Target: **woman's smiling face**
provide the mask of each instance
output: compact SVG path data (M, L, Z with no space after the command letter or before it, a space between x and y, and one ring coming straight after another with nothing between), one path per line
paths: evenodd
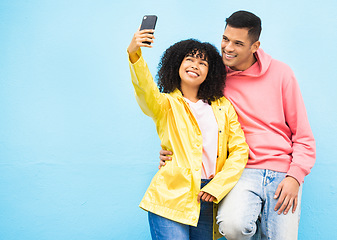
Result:
M207 76L208 72L208 62L204 57L203 55L198 52L196 54L192 55L187 55L183 60L180 66L179 71L179 75L181 79L181 86L182 88L184 87L182 86L195 88L200 86L205 80Z

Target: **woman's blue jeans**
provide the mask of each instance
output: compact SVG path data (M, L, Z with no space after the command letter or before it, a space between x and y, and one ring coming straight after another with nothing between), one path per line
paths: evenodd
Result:
M153 213L149 212L148 215L149 222L151 234L153 240L213 240L213 203L201 201L200 215L197 227L195 227L179 223L157 215ZM201 188L205 186L210 180L202 180Z

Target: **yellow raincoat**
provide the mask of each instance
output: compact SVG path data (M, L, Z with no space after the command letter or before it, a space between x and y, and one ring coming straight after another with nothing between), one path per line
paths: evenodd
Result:
M167 161L165 166L161 168L153 178L140 204L141 208L166 218L188 225L197 226L200 209L200 205L197 201L197 196L200 191L202 160L202 136L196 120L178 88L170 94L161 93L153 80L151 74L140 50L136 53L141 57L133 64L129 61L131 76L137 101L143 112L152 118L156 125L157 132L161 141L163 148L173 152L172 161ZM215 177L201 190L210 194L216 198L215 203L219 203L238 181L247 162L248 156L248 149L243 132L238 121L236 113L232 105L226 98L222 97L211 104L218 126L218 152Z

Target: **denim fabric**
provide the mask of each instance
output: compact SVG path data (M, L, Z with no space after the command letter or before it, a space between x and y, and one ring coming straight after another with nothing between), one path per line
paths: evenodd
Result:
M300 209L302 186L300 188L298 195L298 204L295 213L292 213L292 207L286 215L282 214L279 215L274 209L278 199L274 199L275 192L279 184L285 177L286 173L279 172L261 169L250 169L246 168L238 182L230 192L219 204L217 220L220 233L225 236L227 240L255 240L259 239L263 240L267 239L278 240L297 240L298 228L300 216Z
M152 240L171 240L175 239L180 240L213 240L213 203L205 202L201 201L200 215L197 227L195 227L179 223L157 215L153 213L149 212L148 215L149 222ZM205 186L210 180L202 180L201 188Z

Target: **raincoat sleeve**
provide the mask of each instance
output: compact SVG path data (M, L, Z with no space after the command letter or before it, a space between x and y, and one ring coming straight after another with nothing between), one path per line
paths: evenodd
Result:
M153 78L145 61L142 56L140 48L137 53L140 58L133 65L129 59L129 64L132 82L133 86L134 86L136 99L140 107L145 114L155 120L159 116L161 112L165 107L164 105L167 104L167 100L163 93L161 94L157 86L153 80Z
M248 158L249 148L245 140L244 134L240 124L236 113L232 105L230 104L228 115L229 127L229 133L227 143L228 156L222 168L208 184L200 190L210 194L216 198L214 202L218 204L228 193L235 185L239 179L246 165ZM224 154L225 158L227 155L225 152Z

